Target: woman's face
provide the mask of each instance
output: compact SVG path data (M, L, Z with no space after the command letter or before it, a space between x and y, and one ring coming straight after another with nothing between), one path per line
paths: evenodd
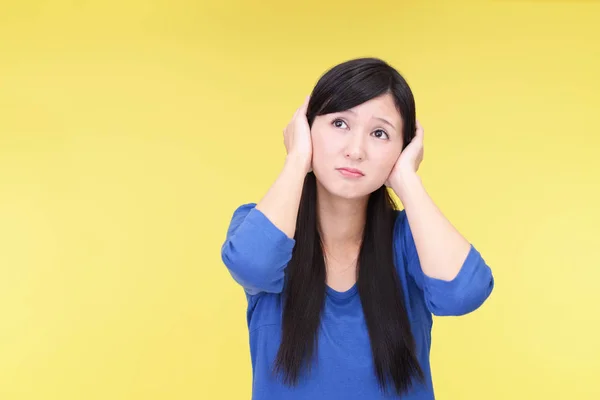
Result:
M392 95L388 93L345 111L317 116L311 128L313 148L312 168L320 185L333 195L349 199L363 197L375 191L384 184L400 154L402 147L402 119L395 105Z

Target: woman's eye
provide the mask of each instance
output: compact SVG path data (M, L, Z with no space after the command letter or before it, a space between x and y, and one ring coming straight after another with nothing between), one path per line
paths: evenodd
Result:
M389 138L389 136L385 131L381 130L377 130L373 132L373 135L378 138L382 138L387 139Z
M332 122L332 124L337 128L343 128L343 125L345 125L345 122L343 120L337 119Z

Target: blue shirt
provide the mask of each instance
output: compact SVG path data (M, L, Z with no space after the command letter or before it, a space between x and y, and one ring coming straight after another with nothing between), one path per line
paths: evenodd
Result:
M311 375L301 378L298 386L291 388L272 377L271 371L280 343L283 305L281 293L283 289L285 268L291 257L295 242L279 229L252 203L243 205L235 210L222 249L222 258L234 280L244 288L247 299L247 317L253 377L252 400L337 399L385 399L398 398L390 390L386 396L378 386L374 371L368 333L356 284L347 291L339 292L328 286L321 326L318 334L317 363L313 363ZM408 400L429 400L434 398L430 366L430 354L432 315L462 315L475 310L488 298L495 284L491 270L473 244L458 274L451 282L428 277L422 272L414 241L405 211L398 211L394 231L394 243L396 266L404 294L407 311L416 344L416 354L425 375L425 383L414 383L409 393L401 398Z

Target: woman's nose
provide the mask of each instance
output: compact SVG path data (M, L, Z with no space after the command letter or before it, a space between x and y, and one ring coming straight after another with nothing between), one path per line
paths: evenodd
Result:
M361 134L353 133L351 137L345 151L345 157L354 161L362 161L364 158L364 147L363 138Z

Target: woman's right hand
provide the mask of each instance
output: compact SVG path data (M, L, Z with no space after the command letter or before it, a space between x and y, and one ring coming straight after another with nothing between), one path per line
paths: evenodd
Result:
M303 104L297 109L292 118L284 130L284 143L287 153L287 157L295 162L298 162L302 169L304 167L306 174L312 170L312 142L310 129L306 115L310 96L307 96Z

